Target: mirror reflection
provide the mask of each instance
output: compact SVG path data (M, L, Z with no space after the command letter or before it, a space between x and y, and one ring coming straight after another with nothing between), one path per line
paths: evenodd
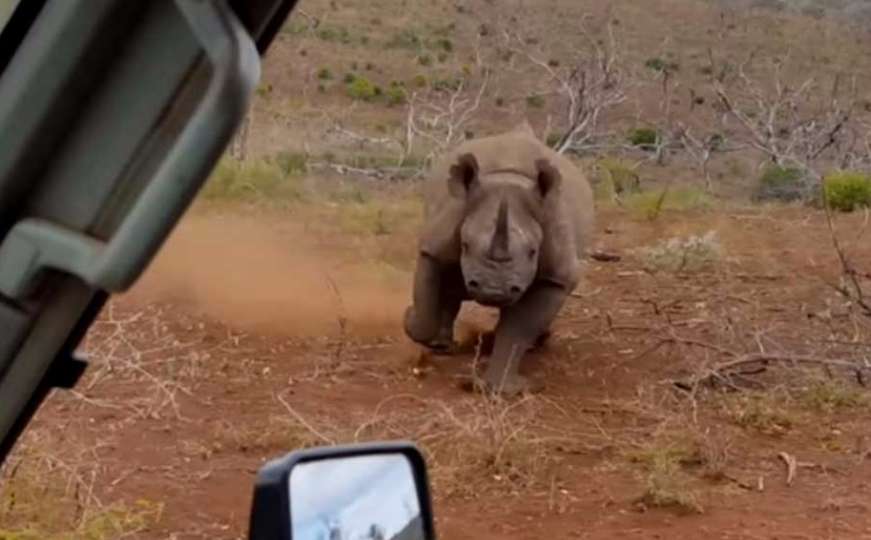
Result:
M292 528L292 539L297 540L426 540L424 531L413 470L407 458L401 454L380 454L327 459L301 463L292 469L289 481Z

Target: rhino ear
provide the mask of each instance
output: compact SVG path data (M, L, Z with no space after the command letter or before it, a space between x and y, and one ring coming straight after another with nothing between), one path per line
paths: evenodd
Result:
M469 152L460 156L455 164L450 167L449 190L453 196L464 197L477 187L479 174L479 165L475 156Z
M537 182L537 188L542 198L546 197L550 193L559 185L562 180L561 172L546 159L541 159L536 161L536 166L538 171Z

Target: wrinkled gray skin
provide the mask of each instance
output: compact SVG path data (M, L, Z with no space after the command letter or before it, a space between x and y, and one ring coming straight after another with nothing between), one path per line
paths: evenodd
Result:
M499 321L495 329L492 353L481 385L491 391L512 394L533 389L519 371L519 362L525 353L548 334L550 326L581 277L581 261L591 240L594 215L591 187L585 177L568 159L554 152L536 139L527 123L499 135L467 141L435 163L424 188L425 218L420 237L412 305L405 311L404 330L412 340L438 352L450 352L454 347L454 323L463 301L471 301L500 309Z

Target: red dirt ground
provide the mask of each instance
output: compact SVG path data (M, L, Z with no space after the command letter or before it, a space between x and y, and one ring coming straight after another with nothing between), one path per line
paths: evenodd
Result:
M838 277L822 216L802 210L666 216L655 222L634 221L609 211L600 218L599 247L624 255L620 262L591 262L587 277L558 320L551 343L527 363L526 371L545 382L544 393L517 402L490 404L459 389L456 378L468 371L473 355L441 360L426 359L397 332L406 283L393 292L370 282L336 278L348 322L344 334L336 334L335 317L314 306L331 302L327 292L313 290L301 258L288 254L281 262L265 255L270 239L257 234L221 253L219 241L198 236L194 228L181 229L139 288L109 305L84 346L95 361L77 395L57 393L39 414L33 429L51 431L58 454L81 448L95 464L95 492L102 502L147 500L165 503L162 516L134 538L245 538L254 473L263 462L301 445L403 437L418 440L430 459L438 536L445 539L635 538L776 539L871 538L871 462L865 445L871 430L868 405L819 412L769 392L771 406L788 408L796 418L784 429L756 429L723 412L736 396L701 392L694 407L667 382L729 357L713 351L714 346L742 353L757 349L834 356L870 354L868 337L822 279ZM691 492L704 511L694 514L637 502L650 478L643 465L626 456L686 435L723 455L717 480L690 463L673 472L678 491ZM629 251L667 236L717 229L727 258L720 266L681 276L645 272ZM782 450L806 464L787 487ZM773 368L758 379L786 386L794 371ZM194 279L215 281L197 288L180 277L186 267ZM839 225L853 235L861 221L858 216ZM366 305L383 313L367 326ZM318 338L319 324L330 322L330 335ZM491 316L468 313L480 326ZM868 268L870 250L859 253ZM687 346L692 339L712 347Z

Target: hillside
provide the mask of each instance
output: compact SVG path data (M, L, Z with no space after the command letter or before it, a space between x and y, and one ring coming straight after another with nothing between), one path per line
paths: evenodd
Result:
M572 124L567 112L578 88L567 92L565 84L578 67L589 76L588 100L579 104L595 112L593 125L578 148L580 160L616 156L629 160L647 182L655 183L674 178L698 185L705 182L724 195L747 195L758 177L755 170L767 157L756 152L714 152L706 166L710 180L702 182L699 161L683 133L688 130L699 151L707 139L741 144L741 128L725 120L716 88L718 82L755 107L739 74L740 69L763 88L773 88L777 61L782 61L781 81L798 87L812 75L814 86L803 97L808 108L820 105L835 84L863 115L868 112L871 59L862 52L871 44L869 34L845 26L842 21L756 7L719 8L712 2L653 0L649 2L573 0L493 2L483 0L460 2L397 0L363 8L334 1L314 0L302 4L300 13L287 25L267 62L263 86L252 117L246 153L266 157L288 152L322 169L364 173L398 164L415 166L436 149L463 136L490 132L528 118L542 138L556 143ZM669 159L653 158L627 142L641 129L660 133ZM603 75L596 65L597 53L613 63L607 76L616 89L610 93L593 86Z

